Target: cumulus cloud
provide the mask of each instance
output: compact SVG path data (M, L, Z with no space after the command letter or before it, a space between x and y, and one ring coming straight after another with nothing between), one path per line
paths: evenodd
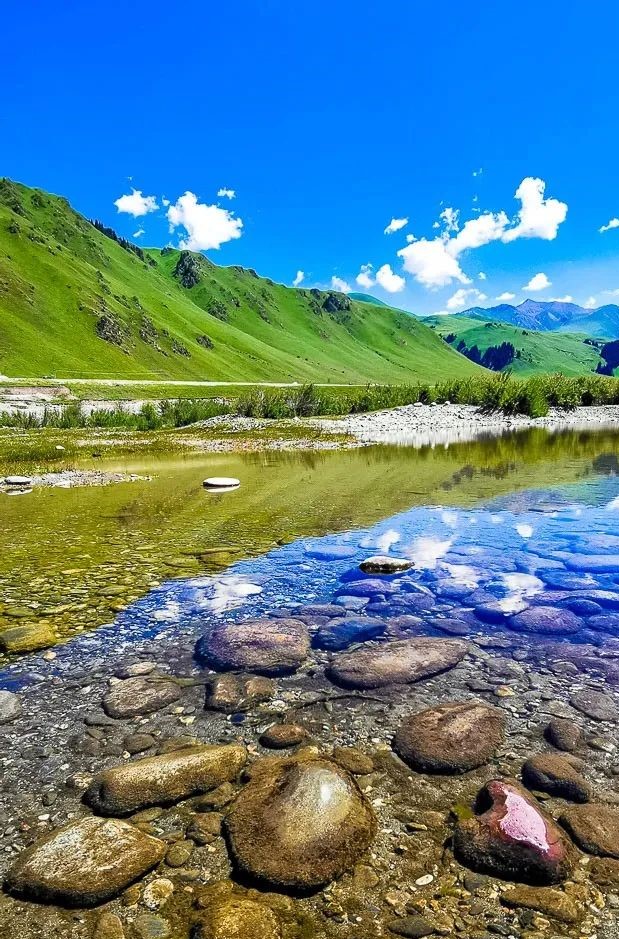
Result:
M593 296L590 296L586 301L583 306L588 309L593 309L596 307L597 303L597 298Z
M298 287L303 282L305 278L305 274L303 270L298 270L295 277L293 281L293 286Z
M487 280L487 276L486 273L482 272L479 272L478 277L478 279L482 281L486 281Z
M376 271L376 283L386 291L390 293L394 293L402 291L406 284L405 278L393 272L389 264L384 264Z
M558 297L554 298L554 302L568 303L572 303L574 302L574 298L570 295L566 295L562 297Z
M359 273L356 278L356 283L363 288L368 289L376 284L372 273L373 269L372 263L362 265Z
M474 288L467 289L459 288L446 302L447 311L454 311L462 309L475 301L481 302L487 299L487 295Z
M440 214L440 218L443 222L446 231L458 231L459 227L459 211L450 207L446 207Z
M565 220L568 209L567 204L553 198L544 198L546 183L539 178L527 177L521 183L515 193L515 198L521 200L521 208L518 214L518 223L503 234L503 242L510 242L522 237L527 238L535 237L545 240L555 240L560 224Z
M132 193L123 195L113 202L119 213L126 213L131 215L136 218L157 210L159 207L155 196L144 196L141 190L132 189Z
M184 228L188 236L179 243L180 248L185 250L202 251L220 248L222 244L241 237L243 225L243 221L233 215L233 213L218 206L200 203L194 193L188 191L173 204L168 207L167 215L171 232L178 227Z
M450 253L457 256L465 250L475 249L501 238L509 221L505 212L493 213L488 212L466 222L458 233L448 244Z
M384 234L391 234L396 232L402 229L407 225L409 220L408 217L402 218L397 218L393 217L387 226L384 230Z
M217 193L218 198L227 198L231 200L235 198L236 194L236 191L232 189L220 188Z
M529 282L522 288L525 291L541 291L551 286L551 282L545 273L541 272L533 276Z
M500 302L508 302L515 299L516 294L509 292L504 292L495 298Z
M440 237L431 240L423 238L409 244L398 252L398 256L402 258L404 269L414 277L423 286L434 289L446 286L456 281L466 285L472 282L463 272L456 258L449 252L448 247L449 242Z
M334 275L331 279L331 288L339 292L345 293L349 293L352 289L351 285L344 280Z
M602 225L599 229L599 233L603 233L613 229L619 228L619 218L613 216L606 225Z
M134 232L132 236L134 238L138 238L142 236L145 232L144 228L140 228Z

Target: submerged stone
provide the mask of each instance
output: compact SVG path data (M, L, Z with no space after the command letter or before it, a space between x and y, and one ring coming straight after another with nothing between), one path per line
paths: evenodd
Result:
M110 900L160 862L165 855L166 847L163 841L148 835L128 823L117 820L87 817L50 834L21 855L8 873L4 886L11 892L29 899L75 907L90 906Z
M186 798L204 793L236 777L246 762L247 754L243 746L231 744L227 745L204 745L189 747L170 753L142 759L103 771L95 776L85 795L85 801L101 814L122 816L150 806L171 804Z
M12 626L0 632L0 651L8 654L33 652L50 647L56 643L56 638L50 627L42 624L29 624Z
M217 675L207 689L205 707L226 713L233 713L244 712L252 708L256 704L268 701L274 696L276 689L275 683L270 678L253 676L247 678L231 673Z
M529 633L555 634L553 633L566 634L574 633L583 628L583 623L577 616L568 610L551 606L533 606L511 617L508 623L509 627L516 630Z
M378 555L367 558L358 565L364 573L373 574L383 574L387 575L400 573L409 570L413 565L411 561L405 558L397 558L388 556Z
M563 892L549 887L534 887L520 886L510 889L501 895L501 902L505 905L514 908L532 910L566 923L575 923L584 918L585 910L579 908L575 901Z
M283 749L299 745L307 739L308 733L306 729L300 725L289 723L282 723L280 724L274 724L262 733L259 740L263 747L274 749Z
M18 695L6 690L0 690L0 724L6 723L15 719L22 713L22 706Z
M394 737L393 748L407 764L418 771L432 773L463 773L486 763L494 754L504 739L506 719L503 711L478 701L449 703L425 710L404 720Z
M164 679L158 680L141 677L136 677L119 681L111 687L102 700L103 708L108 716L119 719L129 718L137 715L153 713L177 701L181 695L181 688L174 682Z
M577 802L587 802L591 795L591 786L566 758L556 753L540 753L525 762L522 769L522 778L525 785L532 790L538 790L560 798L564 798Z
M534 798L515 782L504 780L492 780L483 787L478 796L477 809L480 814L459 821L454 834L454 849L458 860L475 870L514 880L537 884L552 884L564 880L571 872L574 862L574 850L551 817L545 814Z
M602 721L615 721L617 716L617 707L614 700L611 696L592 689L583 689L572 696L570 700L572 706L587 716L595 720Z
M328 675L333 681L346 687L359 688L375 688L397 683L412 683L450 669L459 663L467 653L469 645L459 640L419 637L414 639L394 641L336 656L328 669Z
M226 826L233 857L240 871L276 886L306 890L323 886L350 869L371 843L376 833L377 825L372 809L351 776L334 763L318 759L302 761L292 759L270 762L261 770L255 764L252 779L236 799L226 819Z
M577 749L582 738L582 731L578 726L568 719L556 718L550 721L546 729L545 734L548 741L555 747L560 750L568 752L572 752Z
M289 674L297 670L307 657L310 649L309 633L304 623L293 619L270 619L264 618L235 623L227 623L215 627L209 635L200 639L195 650L198 658L205 661L215 670L246 670L269 676Z
M603 804L589 804L570 807L561 815L559 820L579 847L587 853L604 857L619 859L619 807Z
M350 616L346 617L333 618L320 627L314 639L314 643L316 647L335 651L344 649L353 643L362 642L381 636L384 632L387 624L385 620L368 616Z
M202 914L192 933L192 939L281 939L282 934L279 919L273 911L265 905L246 898L233 896L214 900Z

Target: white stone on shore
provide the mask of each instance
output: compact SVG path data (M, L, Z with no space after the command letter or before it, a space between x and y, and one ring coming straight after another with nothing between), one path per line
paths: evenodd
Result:
M211 477L204 480L203 484L204 488L213 491L222 491L237 488L240 486L240 480L232 477Z
M27 487L31 486L33 481L31 477L23 476L16 476L7 476L4 481L7 486L16 487Z

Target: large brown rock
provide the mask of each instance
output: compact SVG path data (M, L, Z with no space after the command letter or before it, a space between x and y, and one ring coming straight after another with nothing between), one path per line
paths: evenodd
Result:
M504 892L501 896L501 902L507 906L522 909L532 910L566 923L575 923L584 918L585 912L584 908L580 908L574 900L561 891L547 887L536 888L527 886L519 886Z
M483 787L478 796L476 809L478 814L460 821L454 831L454 852L460 861L475 870L522 882L541 885L557 883L568 877L574 864L574 850L552 818L545 814L535 799L514 780L492 780Z
M231 713L248 711L257 704L269 701L276 693L276 684L269 678L257 676L244 677L233 673L218 674L207 689L205 707L225 713Z
M270 908L252 900L240 897L229 897L216 900L201 914L201 920L194 928L191 939L281 939L281 929L278 917Z
M122 816L150 806L171 804L186 798L204 793L236 777L246 762L247 754L243 746L232 744L219 746L201 745L139 760L101 772L94 778L85 795L85 801L101 814Z
M209 635L199 640L196 649L197 656L215 670L243 670L269 676L289 674L297 670L307 657L310 649L309 633L306 624L293 619L269 619L265 618L236 623L227 623L215 627Z
M404 720L393 739L393 747L400 757L411 767L422 772L437 773L463 773L486 763L494 754L504 739L506 718L503 711L477 701L449 703L425 710Z
M559 820L579 847L587 853L604 857L619 859L619 807L603 804L588 804L570 807L561 815Z
M583 689L572 696L570 703L579 711L592 719L600 721L617 721L617 706L613 697L593 689Z
M351 776L331 761L319 759L269 761L263 769L255 763L252 779L235 800L226 820L230 848L237 867L243 872L275 886L305 890L319 887L335 879L352 867L374 838L377 826L373 811Z
M554 753L540 753L528 759L524 764L522 770L522 780L529 789L537 790L558 797L581 803L589 801L591 794L591 787L588 782L565 757Z
M137 715L153 713L178 700L181 694L181 689L176 683L165 679L158 680L140 677L117 681L106 694L102 700L103 707L108 716L119 719L132 717Z
M5 887L10 892L29 899L76 907L90 906L110 900L160 862L165 855L166 845L161 840L151 837L128 823L114 819L103 819L90 816L51 833L21 855L10 870L5 881Z
M459 640L420 637L407 640L394 641L336 656L329 668L328 674L331 679L344 687L361 688L375 688L398 683L412 683L450 669L459 663L468 652L468 644Z

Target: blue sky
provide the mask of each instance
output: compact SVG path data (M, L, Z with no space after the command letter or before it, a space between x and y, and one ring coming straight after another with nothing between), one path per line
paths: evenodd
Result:
M619 227L598 231L619 214L617 155L619 133L616 46L619 13L615 2L512 2L444 3L257 0L173 4L151 1L58 4L26 1L3 10L2 98L0 131L1 173L64 195L85 215L99 218L143 244L206 246L211 259L224 264L242 264L289 285L303 271L303 285L345 284L417 313L449 311L502 296L573 299L601 305L619 291ZM114 203L135 188L143 197L121 201L121 212ZM395 232L384 234L392 219L409 221Z

